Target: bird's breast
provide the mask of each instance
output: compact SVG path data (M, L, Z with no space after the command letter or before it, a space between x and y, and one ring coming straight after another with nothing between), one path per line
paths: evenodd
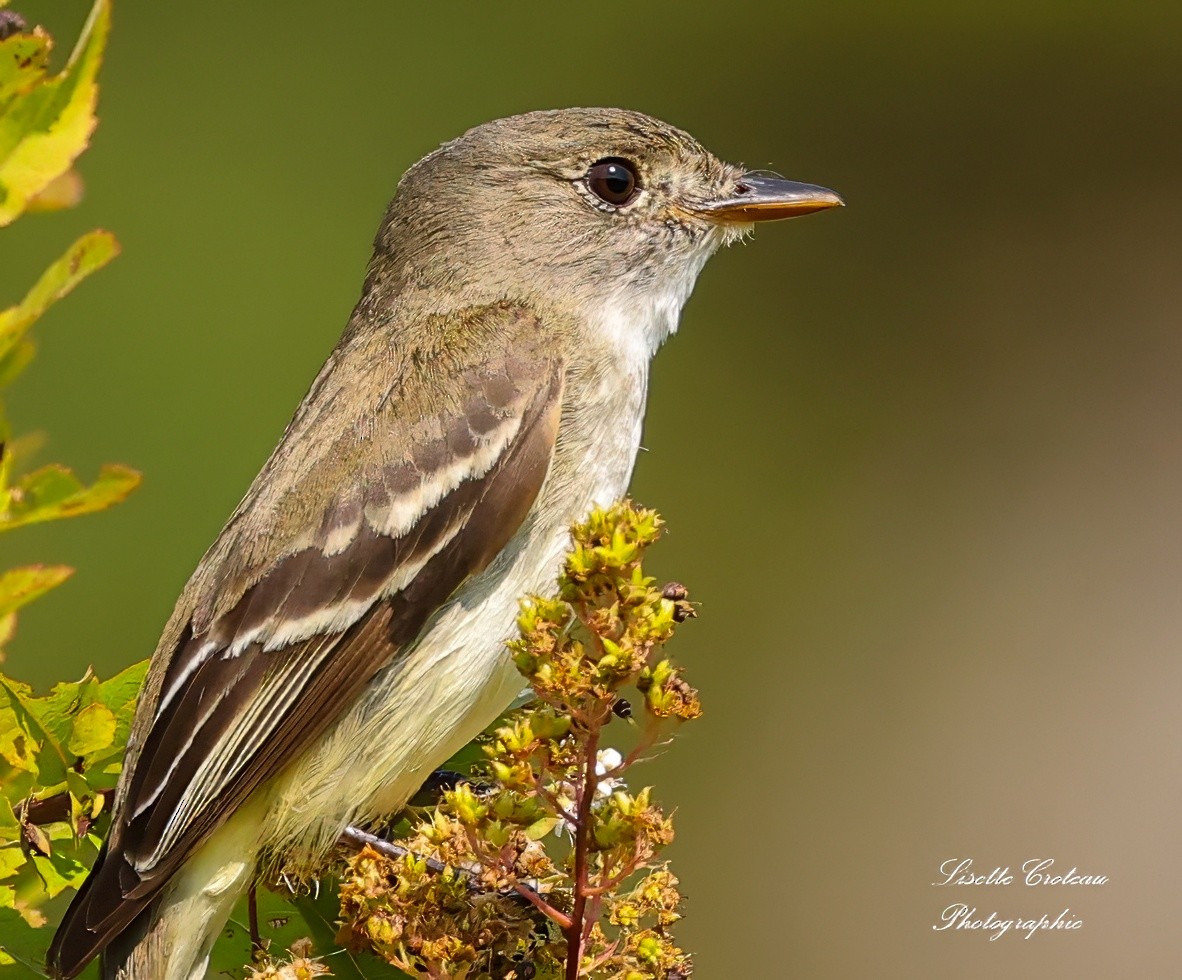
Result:
M399 809L430 772L490 724L525 686L504 646L512 634L521 597L552 592L569 542L569 527L596 506L607 506L626 493L640 440L647 378L647 357L639 368L630 363L624 371L605 371L606 364L584 364L585 375L567 379L562 416L551 465L532 509L505 548L484 570L468 579L427 623L414 646L378 674L354 706L278 782L264 838L299 864L313 865L328 850L346 824L376 819Z

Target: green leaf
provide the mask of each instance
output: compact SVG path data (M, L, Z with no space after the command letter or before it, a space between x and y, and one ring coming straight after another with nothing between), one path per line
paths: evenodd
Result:
M150 661L143 660L126 668L118 674L99 684L97 695L99 701L118 714L134 708Z
M66 889L77 889L83 882L88 872L87 866L68 853L66 848L56 846L49 857L34 855L32 859L44 883L45 895L50 899L54 898Z
M39 770L38 757L41 746L38 740L30 734L30 725L23 723L25 714L13 699L9 704L4 704L0 700L0 758L14 769L37 776Z
M71 576L74 570L67 566L53 566L35 565L10 570L0 574L0 617L8 615L59 585Z
M94 695L95 701L107 707L113 713L116 723L116 729L107 750L99 750L85 758L87 780L93 789L102 789L112 787L115 780L109 777L117 775L121 768L119 764L129 735L139 694L149 663L145 660L131 666L112 678L98 685Z
M92 702L99 686L89 667L86 673L78 682L60 682L52 687L48 695L41 697L26 696L24 702L45 734L52 742L68 768L75 760L64 747L72 730L75 716L88 704ZM42 773L42 784L47 789L57 789L56 784L66 782L64 769L60 775L48 776ZM0 685L6 680L0 676ZM27 691L27 685L20 686Z
M22 980L47 976L39 965L45 963L45 955L53 935L53 929L37 928L30 924L15 906L16 894L11 887L0 885L0 962L5 980Z
M0 707L0 752L10 764L33 772L44 787L65 781L67 770L75 758L66 754L63 744L72 726L72 712L79 710L82 685L91 679L87 675L81 682L57 684L47 697L35 698L29 686L0 674L0 690L8 695L7 708ZM24 755L15 757L18 761L10 760L7 749L10 743L18 749L24 746ZM21 764L31 753L34 765ZM14 722L16 734L11 734Z
M89 487L84 487L71 470L58 464L51 464L26 475L8 491L8 509L0 515L0 530L9 530L23 525L85 514L105 509L125 499L141 482L141 475L133 469L115 464L103 465L95 482Z
M96 0L78 43L65 69L58 75L46 80L26 78L18 81L2 107L0 118L0 228L20 215L29 200L66 170L86 147L96 122L94 113L98 92L96 78L110 25L110 5L108 0Z
M20 303L0 312L0 356L6 355L22 338L27 330L52 304L66 295L90 274L105 265L119 253L119 246L113 235L104 231L92 231L75 241L65 253L47 269Z
M100 703L91 703L81 710L74 719L73 727L67 745L68 751L81 758L111 747L118 726L115 715L107 706Z

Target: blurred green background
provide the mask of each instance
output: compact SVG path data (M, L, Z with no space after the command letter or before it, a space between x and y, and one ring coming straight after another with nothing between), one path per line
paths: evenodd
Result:
M675 649L703 690L709 715L647 773L679 813L674 859L690 901L680 939L697 952L699 977L1139 977L1172 975L1181 958L1179 870L1182 523L1182 5L1153 2L623 4L121 3L104 74L98 135L81 165L89 195L77 212L32 217L0 235L0 301L13 301L76 233L97 225L116 231L125 254L43 321L39 360L11 394L14 422L50 433L46 456L92 475L103 460L142 468L146 483L127 505L88 520L25 530L4 543L3 566L35 560L76 564L77 578L24 614L5 670L43 685L93 665L104 674L148 654L182 584L261 464L345 321L357 294L375 226L402 170L439 143L490 117L549 106L615 104L646 110L687 128L723 157L840 189L847 209L772 228L712 261L656 369L636 494L671 523L656 571L688 582L703 611ZM982 871L1039 857L1112 877L1104 888L934 888L938 865L969 856ZM934 932L941 910L958 900L1005 917L1072 912L1082 930L1031 937ZM87 4L17 3L69 47Z

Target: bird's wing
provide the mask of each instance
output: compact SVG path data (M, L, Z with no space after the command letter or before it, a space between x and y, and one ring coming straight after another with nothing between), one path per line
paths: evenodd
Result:
M557 435L562 389L562 366L513 336L523 314L498 308L467 325L486 341L433 359L404 351L388 391L380 392L375 417L416 431L415 440L377 445L386 436L364 418L353 435L322 452L310 445L303 448L320 462L284 452L305 418L317 415L316 401L339 396L313 390L268 466L301 467L307 493L270 494L277 477L263 474L198 570L173 619L174 644L154 657L153 676L141 705L106 851L56 936L51 962L67 975L125 929L185 860L255 789L290 763L348 707L374 674L414 640L426 621L463 581L493 560L521 526L546 476ZM407 371L432 374L432 392L425 404L401 405ZM313 535L287 535L296 547L276 547L292 509L307 510L309 501L319 501L319 512L300 516ZM237 548L249 553L253 541L256 554L244 577L215 567ZM333 486L325 468L340 482L341 457L360 448L347 486Z

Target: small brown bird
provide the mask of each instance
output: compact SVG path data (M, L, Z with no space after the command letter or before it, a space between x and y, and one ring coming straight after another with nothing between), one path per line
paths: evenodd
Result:
M106 845L58 931L48 957L53 975L72 978L101 951L104 977L128 980L199 980L230 909L266 860L315 869L344 830L396 812L436 766L493 720L517 694L522 682L505 650L521 595L552 590L574 520L626 493L641 436L650 357L673 331L703 263L721 245L739 238L758 221L791 217L842 204L829 189L751 173L718 160L686 133L640 113L614 109L571 109L526 114L481 125L423 158L406 173L382 221L360 299L344 333L267 463L186 586L157 646L135 718Z

